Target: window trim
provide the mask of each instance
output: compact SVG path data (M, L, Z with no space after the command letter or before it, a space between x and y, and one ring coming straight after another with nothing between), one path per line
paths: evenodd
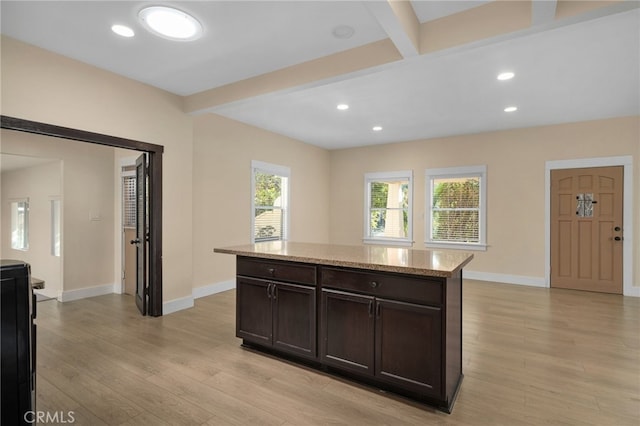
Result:
M287 178L287 187L286 187L283 195L281 195L283 204L282 208L284 216L284 229L282 232L282 238L274 241L285 241L289 240L290 218L291 169L289 167L256 160L251 160L251 217L250 240L252 244L256 243L255 238L255 172L258 171L265 173L276 175Z
M433 168L425 170L425 235L424 244L426 248L455 249L486 251L487 247L486 238L486 222L487 212L486 208L487 170L487 165L478 165L476 166L470 166L443 168ZM479 216L478 220L479 228L479 243L457 242L435 241L431 239L432 225L432 207L433 187L432 183L433 179L446 178L463 178L466 177L478 177L480 181L479 208Z
M372 244L409 247L413 245L413 184L413 170L404 170L402 171L365 173L364 178L364 192L363 243L368 244ZM383 237L377 237L370 235L369 219L371 195L371 182L386 181L391 181L393 180L408 180L409 184L408 193L408 205L407 214L408 215L407 238Z

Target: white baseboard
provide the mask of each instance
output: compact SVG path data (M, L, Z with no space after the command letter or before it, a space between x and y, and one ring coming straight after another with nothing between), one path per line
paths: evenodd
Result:
M626 296L636 297L640 297L640 286L627 286L623 288L623 295Z
M58 299L61 302L67 302L86 298L110 294L114 293L116 288L119 285L114 283L115 284L106 284L98 286L79 289L64 291L62 291Z
M516 275L493 273L471 271L463 270L463 278L484 281L490 281L503 283L539 287L548 287L544 278L540 277L536 277Z
M193 298L196 299L233 289L237 286L235 280L228 280L200 287L198 287L193 289Z
M166 315L194 307L194 301L199 298L215 294L235 288L235 280L230 280L195 288L192 291L192 295L162 303L163 305L163 315Z
M163 309L162 316L167 315L179 311L191 308L194 306L194 298L191 296L187 296L182 298L176 299L163 303Z

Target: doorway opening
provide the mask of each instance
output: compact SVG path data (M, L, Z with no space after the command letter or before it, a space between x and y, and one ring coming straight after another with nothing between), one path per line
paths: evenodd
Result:
M148 226L145 237L141 245L149 261L140 268L145 282L145 287L139 292L144 299L142 315L162 316L162 157L164 146L102 134L21 119L2 115L0 119L0 128L5 129L77 141L133 150L144 153L148 163L148 187L145 191L147 198L145 203L148 207Z

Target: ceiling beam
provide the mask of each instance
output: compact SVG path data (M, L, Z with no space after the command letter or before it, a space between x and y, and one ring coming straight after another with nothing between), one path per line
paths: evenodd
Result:
M420 52L419 39L420 41L420 23L409 1L403 0L388 0L386 1L368 1L362 2L365 6L377 20L383 28L402 56L405 58L418 56Z
M531 5L532 20L531 25L534 26L548 24L555 20L556 14L557 0L532 0Z

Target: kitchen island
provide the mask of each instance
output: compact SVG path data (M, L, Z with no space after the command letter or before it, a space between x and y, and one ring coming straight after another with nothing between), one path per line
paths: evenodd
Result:
M243 346L261 350L366 384L432 405L446 412L451 412L462 378L462 269L474 256L470 254L456 251L410 249L393 247L332 245L275 241L233 247L215 248L214 252L236 255L236 336L243 339Z

